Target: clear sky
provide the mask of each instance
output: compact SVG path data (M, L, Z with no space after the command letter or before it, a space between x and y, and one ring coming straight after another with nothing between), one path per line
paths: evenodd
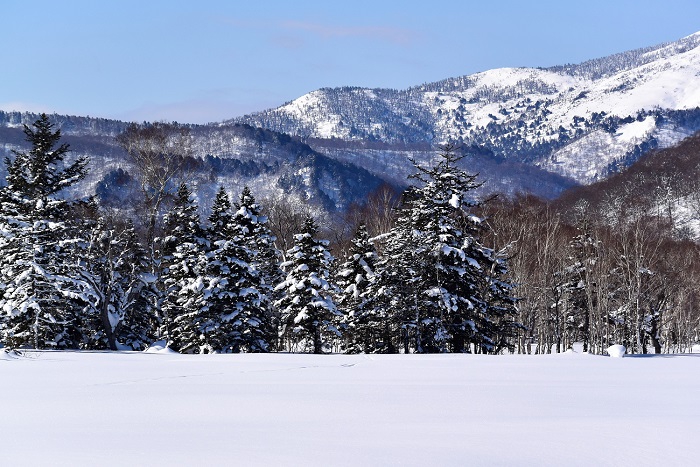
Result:
M403 1L361 0L286 1L146 0L0 0L0 109L41 111L138 121L163 120L196 123L217 121L276 106L321 87L350 86L403 88L499 67L547 66L579 62L635 48L672 41L700 30L700 0L407 0Z

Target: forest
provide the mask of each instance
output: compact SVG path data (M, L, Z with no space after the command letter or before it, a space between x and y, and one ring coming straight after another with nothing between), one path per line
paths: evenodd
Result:
M17 151L5 161L8 177L0 193L0 341L7 348L143 350L157 341L181 353L294 352L333 353L562 353L578 342L588 352L602 354L611 344L623 344L630 353L684 352L697 342L700 317L694 306L699 292L698 246L688 228L679 228L676 205L682 199L689 210L697 196L698 137L691 137L662 158L650 154L629 169L594 186L568 192L553 202L526 195L475 199L481 180L460 168L461 148L448 145L439 148L431 166L415 163L410 188L399 194L387 185L375 189L364 203L332 216L282 196L257 200L248 187L220 187L205 219L188 177L187 127L163 123L130 125L116 139L130 157L139 190L135 209L100 204L97 197L69 201L61 195L87 175L89 160L66 157L71 150L45 114L24 131L32 150Z

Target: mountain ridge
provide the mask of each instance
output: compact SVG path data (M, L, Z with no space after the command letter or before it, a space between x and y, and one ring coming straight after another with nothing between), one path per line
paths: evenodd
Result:
M428 144L432 147L449 142L486 147L499 156L537 166L585 184L604 177L619 164L629 164L642 149L671 146L700 128L697 112L700 99L700 32L678 40L570 65L541 68L501 68L415 86L403 90L350 87L322 88L277 107L230 120L280 131L300 137L303 141L324 140L340 140L349 143L365 140L396 145ZM610 141L600 146L611 153L598 152L585 170L576 167L576 160L585 158L586 154L571 144L586 136L601 138L610 135ZM624 126L647 119L647 130L638 134L641 125ZM672 112L687 112L681 124ZM314 147L323 148L323 143L315 142Z
M700 129L700 32L681 39L570 65L541 68L501 68L415 86L402 90L358 87L320 88L276 108L209 125L186 125L192 132L201 185L252 185L265 195L282 193L321 205L328 210L344 210L385 181L400 187L414 170L410 159L428 165L443 143L455 143L465 152L464 168L480 174L484 192L529 192L552 199L574 185L592 183L626 167L651 150L672 146ZM124 180L130 166L115 138L129 123L101 118L52 115L77 154L93 158L92 173L81 189L90 192L100 185L108 188L110 180ZM36 120L36 113L0 112L0 156L8 156L23 143L21 127ZM212 189L206 188L203 196L209 196Z

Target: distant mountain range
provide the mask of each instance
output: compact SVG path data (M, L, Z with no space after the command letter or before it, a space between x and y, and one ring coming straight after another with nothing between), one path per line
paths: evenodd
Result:
M343 210L355 203L362 203L369 192L386 183L383 179L356 165L335 160L314 150L307 145L287 135L243 124L220 125L188 125L192 136L194 158L190 180L199 195L199 203L206 213L218 187L223 185L237 197L244 186L249 186L258 197L288 195L300 202L310 202L327 211ZM117 143L115 137L127 128L127 123L112 120L54 115L52 119L62 131L64 141L70 144L72 156L88 155L91 160L87 179L75 187L74 197L97 193L104 202L123 205L138 188L136 182L131 175L132 169L125 152ZM11 150L26 148L22 124L30 125L38 118L36 114L0 111L0 157L11 157ZM6 174L4 164L0 164L0 174L2 183Z
M601 180L627 166L652 149L669 147L700 129L700 32L674 42L622 53L578 64L544 68L503 68L398 90L348 87L319 89L276 108L211 125L191 125L198 173L196 183L202 199L207 201L219 183L237 193L245 183L262 195L286 193L313 202L329 210L343 210L386 181L397 186L406 184L406 176L413 172L409 158L428 163L443 143L459 144L466 153L465 167L481 175L485 191L512 193L524 191L553 198L569 187ZM100 192L104 199L123 197L130 189L129 162L113 138L126 128L127 123L105 119L53 115L76 155L89 155L92 160L90 176L79 189L84 193ZM22 124L30 124L38 117L34 114L0 111L0 156L11 156L11 150L23 147Z
M232 120L298 136L315 148L372 168L377 159L400 158L400 152L452 142L478 148L500 160L528 164L585 184L604 177L631 163L650 149L671 146L700 128L700 32L677 41L618 54L577 64L545 68L503 68L422 85L403 90L354 88L350 87L317 90L274 109L256 113ZM385 152L364 149L368 141ZM510 191L520 190L516 180ZM383 171L380 163L374 170Z

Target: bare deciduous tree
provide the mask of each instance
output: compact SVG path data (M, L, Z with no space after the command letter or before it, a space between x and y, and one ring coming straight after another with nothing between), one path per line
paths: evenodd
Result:
M146 243L152 251L159 215L164 202L169 196L177 190L179 183L184 180L189 165L192 161L192 138L188 127L175 123L156 122L156 123L130 124L124 132L117 136L117 140L127 153L136 171L140 184L147 217L146 222L147 226Z

